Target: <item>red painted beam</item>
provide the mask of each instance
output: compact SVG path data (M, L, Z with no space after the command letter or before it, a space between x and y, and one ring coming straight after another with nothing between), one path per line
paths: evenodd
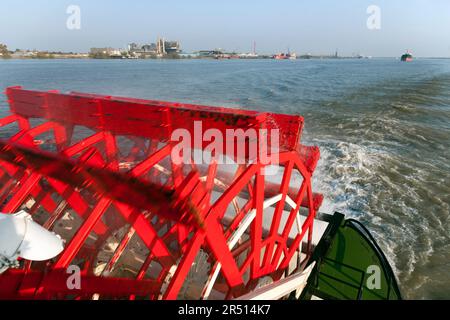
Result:
M140 209L160 212L161 216L177 221L181 217L181 213L190 211L193 206L189 204L189 200L185 202L173 198L174 191L139 179L135 177L112 171L104 167L98 167L61 156L40 150L33 149L17 144L12 144L0 140L0 159L28 170L31 170L44 176L48 176L66 183L76 188L87 189L100 196L105 196L109 198L132 206ZM188 224L197 225L197 218L193 215L181 222Z

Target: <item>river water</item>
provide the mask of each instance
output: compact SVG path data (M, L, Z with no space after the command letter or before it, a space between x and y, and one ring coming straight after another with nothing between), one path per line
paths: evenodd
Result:
M242 108L302 115L305 119L305 128L302 139L304 144L320 145L322 155L314 180L314 190L325 194L324 212L340 211L365 223L371 230L390 260L397 275L405 298L422 299L450 299L450 60L430 59L418 59L411 63L402 63L396 59L372 59L367 60L308 60L286 61L258 60L245 61L169 60L104 61L96 60L18 60L0 61L0 89L14 85L21 85L29 89L76 91ZM5 96L0 96L0 116L7 113Z

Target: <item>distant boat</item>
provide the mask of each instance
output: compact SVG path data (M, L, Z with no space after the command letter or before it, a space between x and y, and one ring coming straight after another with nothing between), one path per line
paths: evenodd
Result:
M401 57L401 61L405 62L409 62L413 61L413 56L409 53L408 52L404 54Z
M295 53L291 53L285 54L286 53L281 53L274 56L273 57L274 59L279 60L293 60L297 59L297 55Z
M288 59L287 55L286 55L283 53L279 54L278 54L273 57L273 58L277 60L281 60Z

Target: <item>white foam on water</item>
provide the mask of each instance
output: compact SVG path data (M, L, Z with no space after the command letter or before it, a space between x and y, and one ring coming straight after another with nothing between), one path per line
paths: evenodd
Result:
M370 175L377 162L376 156L372 154L364 147L354 144L335 141L327 139L327 142L315 140L310 143L321 146L321 159L314 174L313 184L316 191L323 193L325 197L322 209L328 212L341 211L348 214L356 214L348 209L356 202L360 201L363 197L367 197L370 190L363 186L362 177Z
M376 149L369 146L337 141L329 137L309 141L308 144L320 145L321 151L321 159L315 172L313 182L313 187L315 191L323 193L325 197L321 211L326 213L341 212L347 216L361 220L367 225L383 249L395 273L399 276L401 284L413 282L412 287L421 287L427 280L413 276L417 267L425 265L434 251L430 227L426 217L420 214L416 206L421 200L419 190L395 180L384 173L386 169L386 164L394 161L394 155ZM420 172L411 168L411 174L402 176L407 180L420 181L422 177ZM395 167L390 167L391 171L399 176L401 170ZM412 220L416 220L420 228L412 227ZM397 215L398 210L403 213L404 218ZM409 165L403 164L403 169Z

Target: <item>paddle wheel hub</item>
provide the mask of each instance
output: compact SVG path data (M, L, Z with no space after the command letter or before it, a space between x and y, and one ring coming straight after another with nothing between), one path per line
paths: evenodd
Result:
M311 256L314 219L323 197L312 192L311 180L319 157L319 148L301 145L300 140L304 118L297 116L79 93L61 94L55 91L40 92L11 87L6 90L11 114L0 120L0 212L12 214L24 210L39 224L64 240L64 250L55 258L42 262L19 260L19 266L0 275L0 299L231 299L240 297L262 286L276 282L303 269ZM194 147L189 151L179 149L179 129L186 133L184 142ZM74 287L67 284L74 271L80 270L80 285ZM215 149L211 149L212 138L207 133L199 136L198 125L205 131L215 132ZM262 152L268 155L272 162L263 161ZM196 161L200 156L211 161ZM255 129L255 135L245 135ZM253 146L258 152L252 155ZM176 159L177 154L184 160Z

